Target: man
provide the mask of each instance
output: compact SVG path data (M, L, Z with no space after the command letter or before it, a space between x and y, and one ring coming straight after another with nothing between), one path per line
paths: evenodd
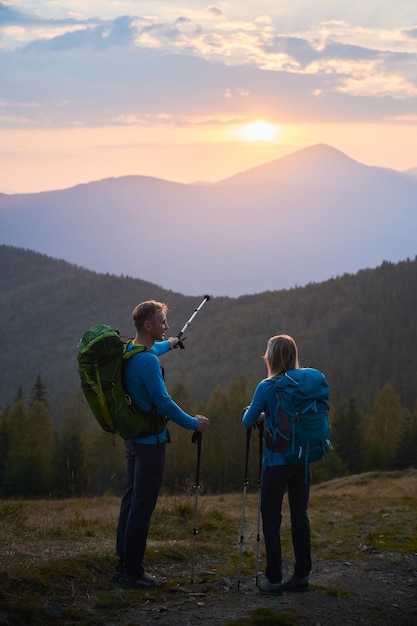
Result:
M143 563L151 517L156 505L164 470L168 433L165 420L159 433L125 441L126 459L126 492L121 503L117 534L117 553L119 561L115 578L120 582L134 588L147 589L164 586L166 578L158 578L146 572ZM185 429L204 432L208 425L209 420L202 415L190 416L173 401L167 390L158 356L178 347L179 339L171 337L164 342L165 331L169 328L166 319L168 308L166 304L150 300L141 303L134 308L132 315L136 330L135 339L129 344L128 348L142 344L147 350L137 354L126 361L124 373L126 390L136 407L144 412L166 417Z

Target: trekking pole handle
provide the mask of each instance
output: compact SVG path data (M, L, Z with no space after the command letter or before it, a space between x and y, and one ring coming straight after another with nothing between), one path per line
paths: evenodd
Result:
M182 336L185 331L189 326L195 317L206 302L210 300L210 296L205 294L204 298L200 304L195 310L191 316L184 325L176 337L180 340ZM186 347L182 344L185 338L183 340L178 342L178 345L180 349L184 349Z

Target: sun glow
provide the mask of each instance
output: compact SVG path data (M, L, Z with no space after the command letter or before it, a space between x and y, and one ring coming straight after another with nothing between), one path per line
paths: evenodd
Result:
M240 136L246 141L258 142L272 142L277 141L279 134L279 127L273 124L262 121L256 121L242 126L239 132Z

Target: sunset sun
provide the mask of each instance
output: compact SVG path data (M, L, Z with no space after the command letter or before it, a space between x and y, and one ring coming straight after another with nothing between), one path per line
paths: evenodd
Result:
M272 142L277 140L279 133L279 127L273 124L262 121L257 121L245 125L241 127L240 132L241 137L246 141L253 141Z

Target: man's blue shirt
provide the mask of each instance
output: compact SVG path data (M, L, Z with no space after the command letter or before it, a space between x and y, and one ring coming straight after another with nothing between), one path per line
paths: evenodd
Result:
M188 430L197 430L199 421L185 412L173 401L167 390L158 356L168 352L170 348L169 340L155 343L151 349L136 354L125 362L124 378L127 392L137 408L149 413L155 410L158 415L163 415L177 424ZM163 434L157 436L141 437L134 438L133 441L141 443L156 443L155 437L159 437L156 442L161 443L167 439L167 433L166 428ZM128 351L137 344L131 343L127 347Z

